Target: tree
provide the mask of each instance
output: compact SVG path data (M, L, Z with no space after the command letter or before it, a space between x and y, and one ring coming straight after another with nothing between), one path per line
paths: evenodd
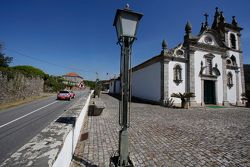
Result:
M0 67L8 67L11 62L12 62L13 58L14 57L4 56L6 55L2 53L2 49L3 47L0 43Z
M250 107L250 90L246 90L246 92L241 94L242 98L242 100L246 100L247 101L246 106L249 107Z
M187 102L191 97L195 97L194 93L190 92L186 92L182 94L183 93L178 92L180 93L174 93L170 96L173 97L182 99L181 100L181 107L184 108L188 108L188 103Z
M49 75L45 77L47 78L43 80L45 80L44 85L46 86L44 87L46 92L57 92L66 88L64 87L67 86L63 83L64 79L62 77Z

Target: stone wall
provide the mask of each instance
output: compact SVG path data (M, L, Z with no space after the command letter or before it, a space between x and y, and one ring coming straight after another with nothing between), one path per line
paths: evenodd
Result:
M42 78L38 77L27 77L22 74L18 73L12 74L12 76L11 77L1 71L0 72L0 104L1 104L27 98L28 97L36 96L43 92L44 81Z

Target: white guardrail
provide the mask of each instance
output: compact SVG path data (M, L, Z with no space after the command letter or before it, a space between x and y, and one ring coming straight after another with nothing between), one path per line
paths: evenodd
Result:
M91 96L93 93L93 91L92 90L80 114L75 123L75 127L69 132L65 140L62 148L56 160L53 165L53 167L67 167L70 165L72 158L72 156L76 147L78 139L80 135L81 128L83 124L84 119L87 114L89 104Z

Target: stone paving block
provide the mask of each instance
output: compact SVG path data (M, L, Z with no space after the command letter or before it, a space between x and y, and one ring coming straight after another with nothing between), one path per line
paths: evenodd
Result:
M224 108L220 109L196 108L187 110L181 109L171 109L160 106L140 103L131 103L131 126L129 129L129 144L130 158L136 167L167 167L171 166L178 167L195 166L199 167L224 166L228 167L235 166L249 167L250 161L250 152L249 148L250 142L250 109L246 108ZM106 107L100 116L89 116L87 130L89 137L84 143L84 149L83 160L88 160L89 164L83 163L80 166L96 165L105 167L109 165L109 159L118 149L118 133L120 129L118 124L119 106L118 100L106 94L101 94L100 99Z

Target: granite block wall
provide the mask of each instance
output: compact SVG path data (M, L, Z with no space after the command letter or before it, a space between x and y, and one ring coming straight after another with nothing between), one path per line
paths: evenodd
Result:
M15 73L11 75L11 77L4 73L5 72L0 71L0 105L4 103L11 102L29 97L36 96L40 95L43 91L44 84L44 80L42 78L38 77L28 77L20 73Z

